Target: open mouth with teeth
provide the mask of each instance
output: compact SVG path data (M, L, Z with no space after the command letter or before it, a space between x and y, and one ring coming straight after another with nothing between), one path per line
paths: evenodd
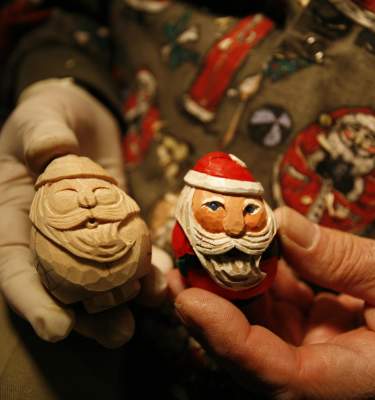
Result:
M261 256L248 255L235 249L223 254L207 257L206 261L215 281L221 286L227 288L229 287L234 290L241 290L255 286L259 284L265 278L266 274L260 270L259 265Z

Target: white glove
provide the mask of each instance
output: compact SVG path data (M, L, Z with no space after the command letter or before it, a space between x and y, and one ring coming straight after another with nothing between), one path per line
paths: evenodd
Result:
M9 305L32 325L36 333L45 340L54 342L63 339L74 328L83 335L93 338L106 347L119 347L132 337L134 330L134 321L131 313L125 304L95 315L84 314L76 315L53 299L42 286L37 272L33 265L29 244L30 229L29 210L34 194L33 182L36 177L52 159L62 155L75 153L90 157L104 167L118 182L121 188L125 188L120 142L120 134L115 118L104 106L88 93L74 84L70 79L52 79L34 84L24 91L20 98L19 103L4 125L0 136L0 289ZM165 290L164 278L157 269L143 279L145 283L142 292L142 298L154 301L161 298ZM138 294L139 285L129 285L129 299Z

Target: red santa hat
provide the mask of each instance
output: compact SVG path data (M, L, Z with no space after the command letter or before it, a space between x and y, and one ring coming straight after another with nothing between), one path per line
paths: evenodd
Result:
M262 195L264 191L261 183L256 181L248 169L245 163L233 155L221 152L211 152L202 157L190 171L185 175L184 180L187 185L220 193L251 195Z

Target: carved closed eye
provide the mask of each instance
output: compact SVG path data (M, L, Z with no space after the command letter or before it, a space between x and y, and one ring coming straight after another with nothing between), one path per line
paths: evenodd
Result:
M56 192L52 194L49 198L49 204L56 212L61 213L65 213L73 210L77 208L78 202L78 194L76 190L70 188L68 189L63 189Z
M98 204L112 204L117 202L119 198L119 196L118 191L111 187L99 187L94 190L94 191Z
M69 192L77 192L77 190L73 188L64 188L60 190L55 191L57 192L56 193L64 192L68 191Z

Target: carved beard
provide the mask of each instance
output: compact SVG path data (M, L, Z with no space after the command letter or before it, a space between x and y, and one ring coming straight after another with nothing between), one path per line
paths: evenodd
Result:
M103 223L93 228L84 228L68 230L58 230L50 227L49 231L53 232L53 236L56 242L77 256L101 262L110 262L122 258L134 244L136 240L132 239L125 241L120 237L120 227L121 221L117 222Z
M232 238L224 233L211 233L204 229L196 220L192 211L192 198L195 190L185 186L181 195L180 200L177 206L177 218L184 230L194 251L199 259L202 265L218 285L225 288L230 288L234 290L241 290L258 285L265 278L266 274L260 270L259 264L263 253L271 243L276 232L276 223L272 211L266 203L267 215L267 223L264 229L259 232L246 233L240 238Z
M64 214L58 214L50 207L46 191L49 188L41 187L36 194L32 207L30 215L32 221L36 228L45 236L51 240L76 256L100 262L110 262L115 261L121 258L131 249L134 244L136 239L132 238L125 240L121 237L121 228L124 226L127 219L139 213L139 206L128 196L119 190L120 195L118 203L107 205L97 206L91 209L79 208Z

